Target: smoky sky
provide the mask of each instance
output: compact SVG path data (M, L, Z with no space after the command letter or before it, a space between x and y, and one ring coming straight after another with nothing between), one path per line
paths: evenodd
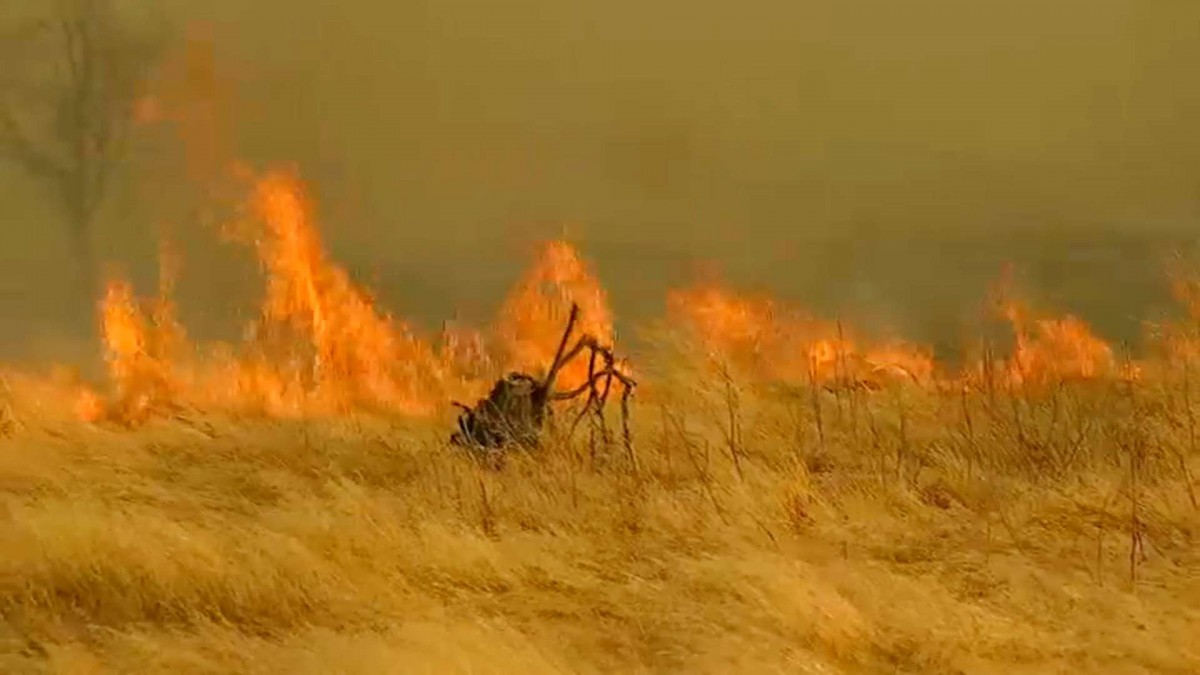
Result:
M1200 4L1190 0L838 0L717 2L354 0L339 3L223 0L202 3L173 0L162 5L174 26L205 26L228 91L228 144L237 158L262 166L291 162L312 187L330 252L396 312L431 324L456 312L485 318L528 260L530 242L568 234L593 260L622 318L657 315L667 287L684 282L695 263L711 263L733 284L763 288L821 311L842 313L925 340L956 341L990 282L1010 260L1047 304L1082 314L1109 335L1125 338L1162 299L1161 258L1173 246L1190 244L1200 229ZM253 305L255 289L250 257L161 203L175 192L134 186L118 190L97 233L105 253L139 279L153 281L156 230L167 212L186 247L180 303L197 326L228 324L239 303ZM67 251L44 197L16 172L9 172L0 310L24 337L51 333L70 285L53 281Z

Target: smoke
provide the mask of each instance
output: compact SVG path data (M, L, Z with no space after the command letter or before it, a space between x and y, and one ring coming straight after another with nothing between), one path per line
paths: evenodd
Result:
M212 72L190 71L220 105L211 109L177 89L173 100L189 104L192 137L206 138L183 159L180 147L147 142L135 159L143 169L115 193L101 229L102 250L145 288L152 288L158 236L168 224L185 257L179 291L185 323L216 332L235 329L237 314L255 303L253 261L217 243L219 212L181 206L195 196L196 173L221 166L216 148L250 164L293 162L314 188L331 253L398 313L432 324L460 310L474 318L490 315L525 263L530 242L560 234L567 223L609 289L619 322L660 313L666 292L695 261L712 261L735 283L767 286L812 308L875 321L921 341L957 341L991 280L1010 259L1046 299L1084 315L1109 337L1134 338L1139 317L1166 295L1160 258L1191 235L1200 216L1200 78L1200 4L1186 0L1071 0L763 1L745 3L516 1L311 3L171 0L164 7L182 35L210 41L212 63L189 53ZM68 251L52 211L18 173L3 174L10 191L0 208L11 227L0 229L0 316L13 344L38 339L69 323L55 312L71 289L48 274Z

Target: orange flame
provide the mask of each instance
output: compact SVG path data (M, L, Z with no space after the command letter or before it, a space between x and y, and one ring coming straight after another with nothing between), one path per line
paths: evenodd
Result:
M155 77L149 82L150 88L135 101L133 112L135 123L142 125L170 124L183 144L183 153L189 177L206 189L230 156L228 119L233 91L230 80L217 59L211 27L194 22L188 24L182 45L165 56Z
M175 320L170 297L177 261L164 247L160 294L149 316L135 299L131 286L121 279L110 283L101 308L103 335L115 399L123 417L134 421L148 416L152 407L168 403L256 408L277 415L343 411L353 406L378 407L409 414L429 414L457 387L465 384L452 378L452 366L401 323L376 310L370 298L351 281L345 271L326 260L300 181L287 172L270 172L255 183L250 205L256 224L252 238L266 277L266 293L260 318L241 350L221 349L218 357L189 370L180 361L185 334ZM96 418L95 402L80 402L80 416Z
M239 222L241 238L253 247L263 272L265 291L260 314L242 344L217 346L199 361L176 317L172 295L180 259L170 247L162 247L158 297L141 303L128 282L118 278L108 284L100 306L104 351L112 391L108 400L86 389L77 396L76 415L91 422L108 417L134 423L179 406L255 411L278 416L339 413L363 407L427 416L465 393L483 390L501 366L536 374L552 360L573 302L583 309L578 330L610 346L616 337L607 294L576 247L560 240L542 244L532 265L507 296L490 332L446 325L437 342L420 338L410 325L379 309L368 293L326 255L303 183L290 171L276 170L252 177L246 220ZM935 363L929 351L903 342L870 342L836 322L817 320L767 295L739 294L715 282L670 292L667 312L674 325L689 330L710 356L723 359L754 377L796 384L878 384L897 378L935 386ZM1074 379L1141 376L1140 364L1117 369L1112 348L1075 317L1034 317L1022 303L1005 299L996 306L1013 327L1016 339L1012 357L1002 364L1014 383L1024 386ZM584 357L566 364L558 384L564 390L586 382L589 361ZM1180 300L1194 311L1200 292L1182 283L1175 288Z
M1001 311L1013 327L1016 343L1013 355L1008 365L1008 371L1014 383L1035 385L1069 380L1092 379L1114 373L1116 362L1111 346L1093 334L1086 323L1073 316L1031 319L1029 310L1017 301L1009 300L1002 304Z
M413 414L426 414L439 404L449 374L431 347L413 335L408 326L376 311L370 297L352 283L345 271L325 260L319 237L309 218L310 208L299 180L287 173L274 171L257 182L252 200L253 210L266 228L256 242L260 260L267 274L267 289L259 335L265 338L273 333L307 338L305 343L289 339L283 346L292 362L307 361L306 372L296 369L293 376L310 377L318 396L338 409L354 403L374 404ZM304 343L308 353L298 356L291 348Z
M545 367L552 361L573 302L582 309L577 331L591 335L603 344L612 345L614 336L611 312L605 292L575 248L566 242L556 241L543 244L535 263L508 296L499 314L495 330L510 368L533 372ZM558 385L560 389L574 388L587 381L588 364L584 358L569 363L560 374Z
M357 407L379 408L412 415L429 415L454 396L483 389L500 361L510 368L536 372L551 362L572 302L583 309L578 330L610 345L613 340L612 319L605 292L575 249L563 241L542 245L536 262L508 297L498 317L491 345L482 333L460 327L444 329L438 349L415 335L408 325L377 309L371 297L351 280L345 270L328 260L312 217L312 205L299 179L291 172L279 170L255 178L245 219L230 231L253 246L264 273L265 293L261 313L241 346L221 346L203 363L184 363L185 333L175 320L171 294L179 260L163 247L160 294L149 312L138 303L128 282L112 281L102 304L103 332L116 406L128 421L144 420L157 406L185 405L255 411L278 416L338 413ZM587 380L587 359L576 359L563 370L559 386L571 389ZM103 406L95 399L80 400L78 414L85 419L97 419Z
M668 299L669 316L696 336L711 356L725 359L757 376L798 384L808 382L830 383L836 381L870 383L899 375L925 383L933 378L933 358L924 351L902 343L885 344L862 350L839 324L810 319L768 297L737 295L712 282L672 292Z
M153 318L147 318L146 313L135 298L131 286L124 280L116 279L108 283L101 309L102 332L105 345L105 357L113 388L113 414L127 421L138 421L151 414L153 408L171 400L174 386L170 352L173 334L170 327L174 325L169 306L156 308ZM80 403L81 414L94 417L101 415L101 407L90 394Z

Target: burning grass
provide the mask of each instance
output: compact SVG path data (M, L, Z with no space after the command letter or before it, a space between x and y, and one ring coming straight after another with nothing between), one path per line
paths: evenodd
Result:
M455 399L480 395L498 373L548 364L572 302L582 308L583 329L608 344L615 338L605 292L577 251L563 242L546 245L490 326L428 338L378 307L324 252L303 186L292 173L269 173L257 178L235 236L257 255L265 277L262 310L241 344L197 345L174 318L170 284L179 267L165 250L162 287L148 300L115 279L100 304L109 386L91 388L64 371L51 378L8 372L0 399L0 670L7 672L1191 672L1199 668L1200 560L1193 541L1198 530L1195 314L1160 332L1159 349L1137 362L1120 358L1078 319L1043 315L1009 298L996 306L1013 327L1013 350L986 349L962 371L947 371L919 346L857 334L851 327L810 317L780 301L706 283L671 294L668 330L622 368L639 376L633 448L587 448L551 428L540 451L492 471L445 446ZM583 371L564 371L563 390L587 378Z

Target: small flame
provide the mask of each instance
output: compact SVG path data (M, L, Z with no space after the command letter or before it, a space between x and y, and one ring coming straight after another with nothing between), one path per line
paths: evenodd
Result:
M545 368L553 359L573 303L578 304L581 312L576 334L588 333L605 345L612 345L614 338L612 316L605 291L575 248L562 240L542 244L534 265L523 277L505 301L496 324L496 332L507 362L511 368L532 372ZM572 360L561 372L557 384L560 389L571 389L587 382L589 365L586 359Z
M153 407L170 400L174 385L170 351L175 334L170 305L158 305L150 317L135 297L131 285L123 279L113 279L108 283L101 307L102 333L105 345L105 358L114 391L114 414L128 421L140 420L150 414ZM102 407L83 400L79 405L87 416L100 416Z
M1008 365L1008 371L1014 383L1036 385L1068 380L1093 379L1114 373L1116 362L1111 346L1094 334L1086 323L1071 315L1055 318L1032 318L1029 308L1014 300L1008 300L1001 304L1001 312L1013 327L1016 343L1013 355Z
M696 336L712 357L727 360L757 376L789 383L872 382L900 375L921 382L930 382L933 376L933 358L922 350L899 342L862 349L840 324L814 320L766 296L742 296L710 282L687 289L671 291L668 301L669 316Z

